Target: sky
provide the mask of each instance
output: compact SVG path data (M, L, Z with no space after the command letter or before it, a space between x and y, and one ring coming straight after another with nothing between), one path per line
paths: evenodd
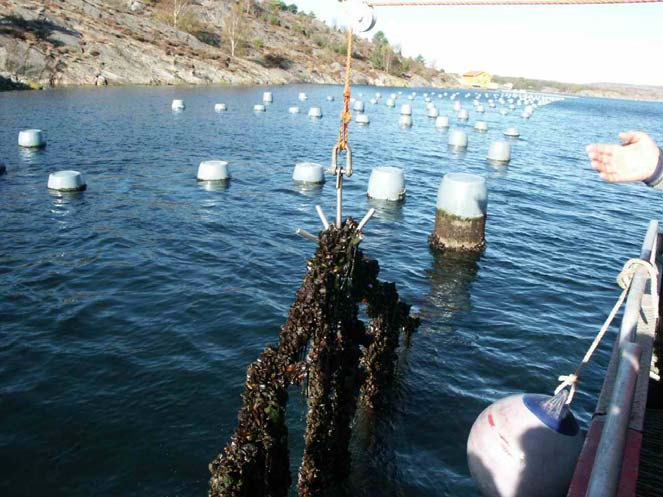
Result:
M370 38L379 30L383 31L391 43L400 45L406 56L423 55L427 61L448 72L460 73L471 70L483 70L493 74L580 83L608 82L663 86L663 3L653 4L606 5L430 7L376 7L377 25L367 34ZM343 8L336 0L292 0L301 10L314 12L319 19L342 25L346 24Z

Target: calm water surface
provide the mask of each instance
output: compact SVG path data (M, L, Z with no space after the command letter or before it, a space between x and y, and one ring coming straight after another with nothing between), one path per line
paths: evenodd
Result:
M205 496L209 464L233 432L247 365L277 337L314 245L294 235L295 228L320 229L313 207L321 203L331 217L334 207L334 184L304 192L290 182L295 161L327 162L337 134L341 87L291 86L273 88L275 103L261 116L250 112L265 88L121 88L0 94L0 160L7 162L7 174L0 178L0 496ZM637 255L649 219L661 215L661 195L642 186L604 184L589 167L583 149L588 142L614 141L619 130L646 129L663 142L663 104L574 98L539 109L530 121L488 112L489 132L482 135L469 128L469 152L455 157L446 150L446 133L435 129L418 97L412 130L398 129L398 109L367 105L371 126L350 128L356 174L346 183L346 214L361 217L373 204L379 211L369 226L363 250L380 260L383 278L397 281L402 295L420 310L424 322L410 349L402 351L390 410L374 424L360 418L353 447L355 469L350 483L353 496L477 496L465 463L465 442L474 418L491 402L515 391L552 392L556 377L574 369L619 292L613 280L626 259ZM444 172L465 171L486 176L489 187L488 249L478 262L433 256L425 241L433 226L436 190ZM403 205L374 204L365 195L370 169L381 164L405 168L408 196ZM586 375L575 409L585 427L609 356L607 343ZM90 187L83 195L54 196L45 188L48 172L72 168L85 172ZM521 131L509 168L495 169L484 161L489 143L514 123ZM194 180L198 162L212 157L230 161L234 180L225 188L208 188ZM15 143L19 129L38 126L47 132L48 148L37 152L21 151ZM290 413L294 456L301 452L303 401L293 394ZM311 97L300 116L286 113L302 90ZM321 105L326 117L315 123L304 115L309 105ZM178 115L169 111L172 98L184 98L188 109ZM217 101L229 104L228 113L213 113ZM377 89L355 88L367 100ZM447 99L438 107L449 114L452 103Z

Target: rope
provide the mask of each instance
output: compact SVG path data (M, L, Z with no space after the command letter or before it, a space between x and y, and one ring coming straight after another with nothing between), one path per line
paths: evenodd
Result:
M591 358L610 326L627 295L632 283L634 277L639 267L643 267L648 271L648 275L651 280L650 287L652 297L656 297L658 272L657 268L647 260L636 258L627 261L617 278L617 282L623 291L615 304L606 320L586 353L577 369L572 374L559 376L558 380L562 383L555 389L555 395L568 386L571 389L566 401L566 405L570 405L574 397L581 373Z
M350 87L351 83L351 66L352 58L353 36L352 29L348 27L347 53L346 60L344 92L344 107L340 117L341 117L341 123L338 141L337 144L339 150L346 150L348 142L348 127L352 117L350 111L350 103L351 91Z
M367 5L371 7L399 7L422 6L478 6L507 5L511 6L518 5L566 5L605 4L638 4L661 3L663 0L422 0L418 1L409 1L387 2L382 1L368 2Z

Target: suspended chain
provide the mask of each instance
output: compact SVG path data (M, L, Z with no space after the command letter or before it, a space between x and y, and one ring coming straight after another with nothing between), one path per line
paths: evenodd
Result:
M417 1L401 1L391 2L387 1L367 2L368 7L398 7L421 6L479 6L502 5L514 6L515 5L575 5L616 4L639 4L662 3L663 0L421 0Z
M336 176L337 204L335 225L337 229L340 229L342 224L342 202L343 176L351 177L352 173L352 151L348 144L349 134L348 128L352 118L350 111L351 87L351 68L353 44L353 30L348 27L347 50L344 89L343 96L344 100L338 141L333 150L331 169ZM346 165L343 169L338 163L338 154L342 151L346 152Z

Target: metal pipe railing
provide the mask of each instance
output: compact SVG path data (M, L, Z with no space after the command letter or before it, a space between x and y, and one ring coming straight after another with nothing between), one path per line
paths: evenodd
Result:
M611 497L617 495L631 410L636 384L640 369L640 360L642 349L637 343L626 343L622 349L620 357L620 361L612 397L598 447L587 491L586 497Z
M647 269L641 266L637 268L628 293L618 339L618 345L613 352L613 360L617 360L617 370L614 382L608 384L611 391L610 399L586 494L586 497L613 497L617 495L620 480L628 430L638 381L648 381L648 371L641 371L640 362L643 355L643 349L639 344L635 343L638 323L641 315L643 300L649 277ZM651 220L643 243L640 257L654 265L657 263L659 232L659 221ZM659 302L651 302L657 309ZM601 394L605 395L606 383ZM658 284L652 280L651 285Z
M639 267L633 279L627 298L624 312L620 328L619 341L619 346L621 350L626 342L634 342L636 337L636 329L640 313L642 301L642 297L645 293L648 276L647 270L643 267ZM641 258L650 262L655 262L656 250L659 228L659 222L656 220L651 220L648 229L641 251Z

